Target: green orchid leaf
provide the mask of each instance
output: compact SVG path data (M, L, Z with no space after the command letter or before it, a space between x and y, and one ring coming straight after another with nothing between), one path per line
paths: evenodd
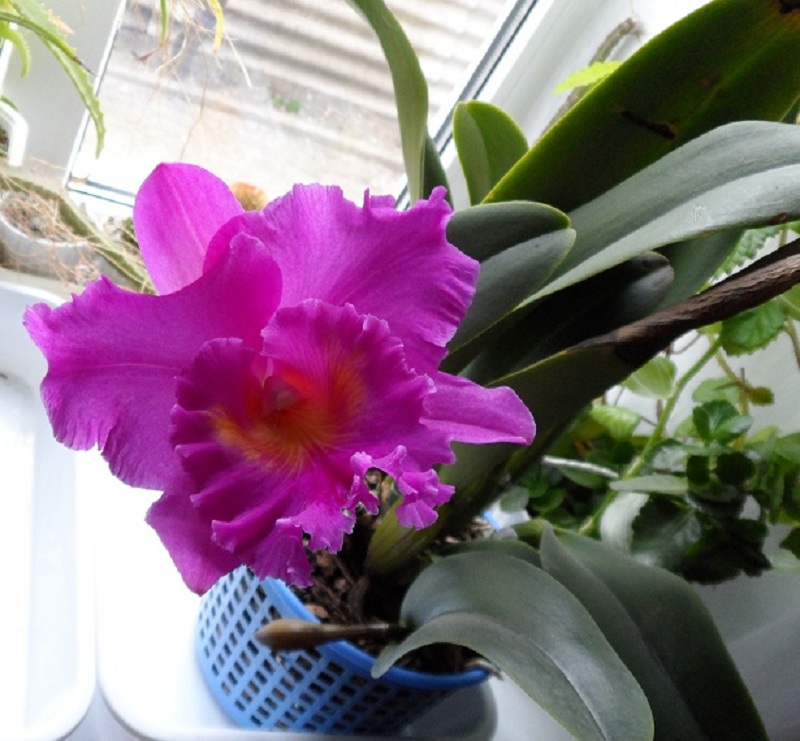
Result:
M603 427L614 440L620 441L629 440L641 420L641 416L632 410L618 405L595 405L590 411L590 416Z
M500 538L491 537L487 538L480 538L470 541L461 541L445 547L444 554L448 558L455 554L468 553L472 554L491 553L511 556L526 561L536 567L540 567L540 559L537 551L519 540L514 538Z
M665 308L685 299L694 294L705 286L713 276L719 274L721 265L727 262L739 241L742 233L740 229L722 231L685 240L659 248L658 252L670 262L674 271L674 281L662 299L659 308Z
M562 583L582 602L643 688L652 709L657 738L689 740L693 739L728 738L766 739L766 734L754 705L727 651L710 615L695 591L682 579L664 570L644 565L599 542L569 532L556 537L549 528L542 537L541 554L543 568Z
M391 72L400 129L403 155L408 181L409 193L412 203L422 197L424 188L425 156L427 133L428 99L428 87L420 67L418 57L400 24L382 0L348 0L359 9L378 37Z
M430 527L419 530L401 527L393 513L385 516L372 537L364 566L371 573L388 573L407 566L442 532L453 532L484 510L499 496L497 481L503 474L503 467L508 465L520 472L540 457L583 409L687 331L719 321L781 294L800 281L800 239L783 248L779 255L763 258L748 269L681 303L611 332L588 340L509 375L497 378L492 385L511 387L531 410L535 410L537 434L531 446L522 450L510 444L469 445L453 443L456 463L441 467L440 480L456 487L458 495L438 509L438 519Z
M554 93L558 94L572 90L579 87L584 87L596 84L607 77L622 65L622 61L606 60L596 62L585 67L571 74L554 89Z
M479 101L472 101L456 105L453 116L453 137L460 162L467 184L471 204L479 203L511 168L528 150L527 140L521 129L509 115L493 104Z
M800 173L800 127L766 122L740 122L721 127L692 141L569 215L578 236L574 246L543 289L532 296L534 300L575 284L644 252L716 231L725 231L766 223L779 212L800 216L800 193L795 186Z
M540 454L581 410L611 387L617 384L687 331L709 324L739 313L749 305L760 303L778 295L800 281L800 255L792 254L787 246L785 256L777 262L764 257L765 265L727 279L705 292L629 325L579 344L496 381L496 385L507 385L514 389L530 409L535 410L537 425L537 436L529 450L532 455ZM470 464L456 463L457 467L477 476L476 459L482 455L489 455L494 446L484 446L482 454L476 451ZM737 430L726 428L719 434L730 435ZM462 484L460 474L454 479Z
M651 252L636 257L609 270L508 315L499 326L462 350L451 351L443 366L447 370L461 370L466 364L463 355L470 350L472 363L462 372L480 383L490 383L501 375L511 373L590 338L605 333L650 314L657 308L672 279L673 271L666 258Z
M659 356L654 358L626 379L622 384L625 388L638 395L648 398L664 400L668 398L673 391L677 370L675 363L670 359L664 356Z
M800 27L793 12L782 12L778 0L713 0L653 38L603 81L596 85L520 160L486 198L491 201L521 199L546 202L568 212L588 202L676 148L724 123L740 120L781 120L800 95L800 80L795 71L800 65Z
M573 734L582 739L648 739L652 737L652 719L648 705L640 688L597 628L586 609L561 584L530 563L507 554L479 552L448 557L432 564L414 581L403 602L401 620L416 630L397 646L387 647L377 660L372 674L379 676L404 654L421 646L441 642L468 646L494 663Z
M435 188L441 186L445 187L447 191L445 196L448 203L453 206L451 194L446 174L436 144L430 135L426 134L424 153L423 176L422 190L421 197L427 199Z
M780 301L775 300L746 311L723 322L720 337L723 349L727 354L735 356L752 353L764 347L777 337L783 329L787 316L784 306Z
M483 262L472 302L454 337L449 344L449 349L453 351L473 340L499 322L544 283L564 258L574 243L576 233L570 229L561 229L513 246Z
M544 204L519 201L474 206L459 210L452 214L446 228L447 239L467 255L482 262L515 246L550 233L570 228L569 218L563 212Z

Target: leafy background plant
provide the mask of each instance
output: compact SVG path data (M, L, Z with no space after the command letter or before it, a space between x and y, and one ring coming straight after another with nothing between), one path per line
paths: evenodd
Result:
M764 353L780 334L787 336L794 350L795 372L800 372L800 350L796 330L798 287L780 296L703 330L678 353L674 347L649 362L620 384L629 393L652 402L649 416L641 403L627 406L611 399L621 395L612 391L589 407L538 463L499 502L506 511L523 509L559 528L571 529L618 544L644 562L663 566L693 581L715 583L741 574L756 575L772 566L763 546L771 525L784 525L787 532L780 545L800 557L800 430L782 431L773 426L753 428L752 407L767 407L775 401L771 388L751 385L745 374L734 371L736 357ZM782 245L795 224L748 231L719 271L722 275L755 258L771 237ZM684 419L673 419L675 410L691 391L692 410ZM787 368L782 382L794 380Z
M794 79L774 77L799 54L792 6L766 0L714 0L661 34L598 83L524 154L520 131L504 112L486 103L466 102L455 111L455 139L473 205L454 213L447 236L482 263L482 271L472 311L451 345L445 368L485 383L510 385L531 406L538 423L537 440L524 452L501 446L459 449L457 462L440 473L458 492L428 531L402 531L389 515L372 538L367 567L382 572L411 567L434 539L465 521L499 496L529 502L540 517L515 530L530 546L529 566L557 577L537 582L536 599L564 611L576 596L645 692L658 736L673 738L728 737L746 728L748 738L765 737L757 714L704 609L687 583L583 534L597 535L605 511L628 495L623 487L650 483L644 499L658 503L644 510L632 539L650 545L649 559L710 580L766 567L760 548L765 525L791 515L792 492L777 497L777 483L795 463L775 454L789 443L780 436L755 437L742 399L705 389L683 437L667 438L668 405L681 379L666 356L647 367L660 369L668 388L659 413L665 424L656 436L637 433L640 416L610 405L586 408L688 331L725 321L711 336L709 359L721 349L731 354L740 312L765 304L774 328L779 322L773 301L800 279L797 242L705 290L747 228L781 224L800 217L800 203L794 200L798 130L782 121L800 93ZM480 587L450 573L454 559L442 558L423 570L406 597L403 616L416 630L380 663L379 672L411 646L432 640L469 643L478 619L482 652L515 673L515 649L502 641L510 623L522 634L530 609L515 599L534 582L503 567L480 581L504 583L509 594L500 625L482 607ZM609 698L611 725L583 726L594 688L580 688L558 656L557 642L545 640L525 652L529 671L513 676L568 728L588 738L649 737L647 712L612 719L621 699ZM400 119L406 162L424 164L409 170L411 194L423 194L444 181L434 152L423 143L424 105L409 107L409 95L422 104L425 92L415 82L396 93L405 113ZM537 692L536 675L549 660L562 667L576 697L564 707ZM581 667L600 676L614 668L575 638ZM625 651L633 634L643 636L643 656L660 656L660 670ZM708 628L690 647L680 615ZM407 38L376 27L383 43L407 50ZM667 502L650 531L681 546L677 551L653 542L646 526ZM674 713L660 701L675 692L687 713ZM747 388L747 405L766 400L766 392ZM416 590L417 584L442 577L438 588ZM552 465L536 468L546 454ZM664 603L676 612L658 614ZM559 559L559 545L571 555ZM724 550L732 541L737 555ZM731 723L732 708L742 715Z

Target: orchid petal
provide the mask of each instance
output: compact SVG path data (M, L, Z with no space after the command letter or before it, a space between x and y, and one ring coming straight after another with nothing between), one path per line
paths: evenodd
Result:
M429 465L452 458L448 436L421 423L425 400L434 390L430 380L408 369L400 342L389 334L388 325L372 317L359 315L352 306L335 307L311 299L291 308L279 309L264 330L263 356L234 339L208 341L181 375L176 386L177 405L172 414L172 443L197 486L191 501L213 525L216 541L242 558L260 575L288 577L284 563L270 563L264 554L273 552L278 540L263 551L263 542L281 521L285 537L296 537L290 525L309 535L309 547L337 551L354 524L352 510L358 502L375 509L355 477L373 465L395 477L406 499L402 513L410 524L430 524L435 517L433 507L447 500L454 490L441 484ZM411 452L393 441L408 439L420 448ZM292 574L304 574L298 563L292 563Z
M198 594L204 593L220 578L240 565L240 560L213 542L211 524L201 517L197 509L192 506L188 493L191 486L183 477L168 488L162 496L149 508L146 520L156 531L189 589Z
M477 278L478 264L445 241L444 226L451 213L440 188L427 200L420 200L408 211L398 212L384 199L366 197L363 209L346 200L338 187L296 186L289 194L270 203L262 213L247 213L227 223L214 238L208 252L209 261L216 260L235 234L250 233L268 246L285 278L282 306L290 306L312 297L333 305L353 304L359 314L378 316L389 324L391 333L403 342L409 366L420 374L433 372L445 354L445 347L468 308Z
M337 446L383 455L394 447L393 439L423 427L418 423L424 409L423 400L434 390L429 378L416 374L408 368L401 342L390 334L387 324L371 316L360 316L352 306L335 307L310 299L295 307L279 309L273 320L264 330L264 354L272 361L276 374L292 379L299 372L304 374L303 383L312 385L315 394L329 394L329 414L336 419Z
M168 440L169 412L174 403L175 378L207 339L215 337L238 337L251 346L260 346L259 331L274 311L280 295L280 276L274 261L252 243L241 241L208 273L191 286L166 296L139 295L118 288L105 278L87 288L81 296L55 309L41 303L26 310L25 328L48 359L49 370L42 385L42 396L58 440L74 449L88 449L97 443L110 463L113 473L130 485L161 489L179 467Z
M207 247L215 233L230 219L242 213L243 209L224 182L202 168L187 164L160 164L143 183L137 195L133 212L135 231L142 256L154 285L160 293L166 294L187 286L199 278L202 273Z
M446 431L452 440L467 443L483 443L506 442L529 445L535 435L535 426L531 413L514 391L506 387L486 388L464 378L439 372L434 375L436 392L425 399L426 414L425 421L431 428Z
M242 562L249 566L259 579L268 578L279 579L288 584L303 588L309 586L314 582L311 576L311 566L305 553L302 531L300 527L286 520L279 520L267 531L259 524L259 530L262 534L250 551L242 553ZM242 526L241 522L233 523L214 522L214 538L222 541L237 538ZM229 531L235 534L229 535Z
M437 370L474 293L478 265L446 241L445 228L450 212L440 188L405 212L394 211L392 198L365 196L362 208L345 200L340 189L300 185L259 213L244 213L223 182L196 166L170 165L157 168L141 188L134 215L142 252L160 296L131 295L104 279L61 308L37 305L26 312L26 327L50 365L41 392L57 438L75 449L98 445L117 476L131 485L165 489L148 516L190 588L200 592L237 564L246 564L260 577L275 577L302 587L312 583L306 547L336 552L353 529L358 506L376 514L380 503L364 479L373 466L392 477L404 500L396 510L400 524L425 528L437 518L435 508L452 497L453 487L440 482L434 466L453 462L452 442L530 442L534 428L529 412L510 389L485 389Z
M454 492L454 487L440 482L437 475L433 470L422 472L408 472L398 478L397 483L403 499L396 512L399 524L408 527L424 528L429 526L437 519L437 515L433 507L448 502Z
M383 471L394 479L398 489L403 496L403 501L397 510L398 521L404 526L423 528L433 523L437 517L433 507L448 501L454 492L454 487L441 483L435 471L419 464L418 456L412 455L404 445L398 445L390 454L379 458L362 453L353 456L353 469L362 475L369 468L376 468ZM354 484L351 495L355 501L362 495L361 484Z

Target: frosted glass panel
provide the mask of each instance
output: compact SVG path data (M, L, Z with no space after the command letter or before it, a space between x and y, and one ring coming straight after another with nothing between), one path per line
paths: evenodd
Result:
M108 128L106 149L95 163L90 129L72 177L132 193L157 162L181 160L203 164L230 182L243 181L263 188L269 198L279 195L296 182L334 182L342 185L350 197L359 199L366 186L374 192L396 192L402 180L402 163L390 77L378 44L367 24L345 0L230 0L224 4L228 39L215 55L210 44L214 17L198 3L183 3L185 17L173 16L170 49L158 49L159 15L153 5L133 1L126 10L100 90ZM507 0L388 0L418 51L430 88L432 121L443 106L450 106L511 3Z

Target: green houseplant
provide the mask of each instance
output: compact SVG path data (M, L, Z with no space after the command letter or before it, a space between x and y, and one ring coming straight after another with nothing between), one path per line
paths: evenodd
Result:
M531 148L509 117L492 106L472 101L456 110L456 140L474 204L448 218L447 239L482 265L471 308L451 339L441 369L494 391L510 387L534 413L538 434L531 445L453 443L458 459L438 469L438 480L456 493L438 507L436 521L421 529L400 526L409 497L399 476L380 477L388 510L364 528L352 519L353 540L367 541L363 567L370 576L408 587L397 620L406 637L382 651L373 671L379 675L408 651L431 643L464 644L494 662L574 734L582 738L764 738L763 726L708 614L687 583L664 570L648 567L594 539L539 523L519 527L515 540L485 539L470 545L446 541L532 468L591 401L624 379L684 332L730 317L779 295L800 281L800 257L795 243L707 290L698 292L735 245L743 228L797 219L800 134L794 125L782 122L800 94L796 73L800 8L778 0L714 0L652 41L600 83ZM244 223L236 212L205 222L199 206L230 202L220 186L193 171L165 170L143 190L142 211L173 187L201 224L200 254L183 258L186 275L170 272L182 263L153 263L162 297L122 297L105 282L56 312L36 306L27 314L27 327L51 363L43 394L59 438L76 448L99 444L123 480L161 488L162 479L143 464L140 409L109 411L94 385L91 362L77 356L85 327L111 321L86 308L110 295L127 307L168 306L211 274L206 255L234 259L220 246L234 231L238 251L266 239L263 232L235 232ZM415 55L397 21L379 0L354 0L380 39L393 75L411 200L427 208L426 196L441 198L442 172L426 132L427 92ZM187 493L170 485L182 512L158 508L152 520L179 566L200 563L204 578L238 562L250 543L271 542L274 530L219 548L232 531L230 512L203 512L214 491ZM209 450L206 421L198 422L193 383L210 367L214 346L189 364L171 440L195 463L193 474L204 484L213 479L197 457ZM270 382L270 413L294 407L298 386ZM99 408L77 407L64 397L77 382ZM142 370L124 350L112 364L122 377ZM139 237L144 246L160 235L145 215ZM263 263L263 281L277 281L270 263ZM277 348L277 327L264 335ZM312 549L323 539L308 529ZM279 627L265 641L284 640ZM327 544L334 552L341 546L329 535ZM386 473L396 462L374 465ZM338 307L344 322L350 309Z
M26 74L29 66L30 56L28 41L21 29L31 32L57 61L72 84L89 113L97 132L97 152L102 149L105 130L102 113L98 100L94 91L94 85L86 69L66 39L70 29L45 7L35 0L5 0L0 6L0 38L12 44L21 59L22 75Z
M97 153L104 145L105 127L102 112L91 75L67 40L71 29L39 0L4 0L0 5L0 39L13 45L21 60L22 75L26 75L30 62L29 42L25 32L31 33L57 61L87 109L97 132ZM214 14L216 21L214 40L215 48L221 44L223 32L223 20L221 7L218 0L209 0L208 5ZM161 43L165 42L170 32L170 9L167 0L161 0L159 4L161 23Z

